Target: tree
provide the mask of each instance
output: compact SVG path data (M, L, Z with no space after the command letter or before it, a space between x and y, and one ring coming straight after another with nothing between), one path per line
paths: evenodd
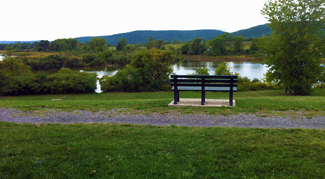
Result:
M226 53L226 39L224 37L218 36L216 37L212 40L209 42L209 45L213 48L211 49L212 51L211 55L215 56L219 56L227 54Z
M320 65L322 56L321 52L325 51L324 46L324 42L325 8L325 4L324 0L299 0L295 1L289 0L269 0L261 11L268 21L273 34L269 37L263 37L260 44L260 49L265 55L265 62L270 68L267 74L267 77L276 81L283 85L286 88L293 90L295 94L308 94L312 91L312 86L317 83L322 70Z
M7 57L2 60L4 61L0 61L0 95L2 92L3 82L10 77L15 76L26 76L31 75L33 74L29 67L23 63L12 57Z
M36 50L39 51L47 51L48 50L49 42L48 40L41 40L40 42L36 42L34 43L35 47Z
M149 50L152 48L156 47L156 42L155 42L153 37L151 36L149 36L148 40L147 38L147 43L145 45L148 51Z
M105 51L108 47L106 43L106 40L105 39L101 37L102 38L92 38L89 43L90 49L96 52L101 52Z
M244 51L243 46L244 46L243 41L244 43L244 37L240 36L237 36L235 37L234 38L233 53L235 54L239 54L243 52Z
M252 54L256 54L254 53L258 52L259 48L257 44L258 42L258 38L254 38L253 37L252 42L250 46L250 51Z
M153 48L150 50L140 51L135 54L132 59L130 64L126 66L126 68L117 72L113 77L109 77L105 76L100 80L103 92L114 91L134 92L137 91L155 91L170 90L170 84L169 75L171 74L172 70L169 63L173 60L173 56L171 52L167 50L160 50Z
M15 50L14 46L9 45L5 47L6 52L5 53L6 56L11 56L15 53L16 49Z
M127 43L127 39L123 38L119 39L119 40L116 46L116 50L122 50L126 47Z
M187 53L189 55L199 55L203 54L204 50L205 52L205 48L204 44L201 43L202 39L203 38L195 38L194 40L189 43L189 47L188 47L189 49Z

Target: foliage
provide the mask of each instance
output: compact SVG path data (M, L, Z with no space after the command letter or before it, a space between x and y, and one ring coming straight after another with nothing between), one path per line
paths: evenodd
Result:
M200 55L204 53L205 49L205 48L204 44L201 43L202 39L200 38L195 38L194 40L189 43L187 54L190 55Z
M149 50L153 48L161 49L163 48L165 43L164 42L162 39L153 40L155 39L151 36L149 36L147 43L145 45L148 51Z
M62 55L50 55L46 57L39 60L29 60L25 58L23 61L26 65L30 66L33 70L44 70L57 69L61 69L61 67L76 68L83 67L86 65L80 59L72 57L70 57Z
M62 69L58 72L48 76L48 81L49 85L48 87L48 91L52 94L56 94L77 93L91 93L95 91L96 87L97 75L94 73L89 73L73 71L67 68L60 68Z
M243 49L244 43L243 45L244 38L241 36L237 36L235 37L234 37L233 52L233 54L242 54L244 50Z
M268 76L271 80L275 80L287 88L292 89L295 94L310 94L312 87L317 82L322 70L320 64L322 55L320 54L325 51L324 40L324 33L323 31L325 23L325 5L324 1L318 0L314 1L302 0L297 1L283 0L277 1L269 1L262 10L262 14L269 20L272 33L271 37L263 37L262 41L260 45L262 52L265 53L265 63L270 67Z
M130 64L126 66L126 68L122 70L118 71L116 75L112 77L106 77L102 78L100 82L102 86L103 92L114 91L128 91L126 92L135 91L154 91L169 90L170 86L169 81L169 76L172 71L169 64L173 58L170 51L164 51L153 48L150 50L140 51L135 54L132 59Z
M5 80L13 76L20 76L31 75L32 73L32 72L28 66L12 57L7 57L2 60L4 61L0 61L0 95L4 92L2 92L5 85Z
M252 42L250 46L250 53L253 54L257 53L259 50L258 42L258 38L254 38L253 40L252 38Z
M108 47L106 43L106 40L105 39L101 37L102 38L92 38L89 43L89 46L92 51L97 52L101 52L105 51Z
M80 93L93 93L96 88L96 74L80 72L73 71L67 68L62 68L59 72L48 76L45 72L41 72L34 74L29 73L24 75L13 75L8 77L3 80L3 86L1 90L3 95L24 95L47 94L57 94Z
M231 75L229 68L228 70L227 63L225 62L221 62L223 63L218 64L218 66L215 71L215 75Z
M224 37L218 36L216 37L212 40L209 42L209 44L212 48L208 51L207 55L212 56L217 56L226 55L227 51L226 53L226 39Z
M14 46L9 45L5 47L6 52L4 54L7 56L12 56L15 52L16 50Z
M195 73L191 74L194 75L209 75L209 69L208 69L205 67L201 67L196 69L195 68Z
M77 47L78 43L79 42L75 39L71 38L67 39L57 39L49 44L48 49L51 51L69 51L73 50Z
M121 50L125 49L125 48L127 44L127 39L123 38L119 39L119 40L116 46L116 50Z
M50 42L47 40L42 40L39 42L34 42L34 46L35 50L39 52L40 51L48 51L48 49Z

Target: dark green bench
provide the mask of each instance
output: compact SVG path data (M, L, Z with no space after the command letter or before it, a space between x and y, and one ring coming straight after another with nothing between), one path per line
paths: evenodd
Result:
M171 81L172 89L174 92L174 104L178 104L176 103L179 102L179 91L201 91L201 105L205 105L205 91L225 92L229 92L229 105L233 107L233 92L236 92L237 90L238 77L233 75L223 75L225 76L219 75L171 75Z

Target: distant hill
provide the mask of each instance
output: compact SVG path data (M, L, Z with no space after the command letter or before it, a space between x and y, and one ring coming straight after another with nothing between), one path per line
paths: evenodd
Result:
M105 38L107 43L109 43L113 45L117 44L119 39L123 38L127 39L128 44L145 43L146 43L149 36L152 36L155 40L160 39L164 41L168 41L172 42L175 39L183 42L190 41L198 37L203 39L204 40L210 40L219 35L225 33L224 31L216 30L182 30L184 31L178 30L177 30L155 31L145 30L147 31L135 31L107 36L96 36ZM92 37L80 37L76 38L79 42L85 42L90 41Z
M265 25L260 25L253 27L252 27L248 29L241 30L231 33L233 36L243 36L247 38L254 37L260 37L264 35L268 36L271 35L271 30L267 24L263 24Z
M224 31L216 30L166 30L162 31L142 30L135 31L124 33L117 34L106 36L93 36L96 37L102 37L106 39L106 42L115 45L118 43L118 39L123 38L127 39L127 43L130 44L142 43L146 43L149 36L152 36L155 40L160 39L166 42L167 41L171 42L175 39L183 42L191 41L196 38L200 38L204 41L210 40L221 34L225 33ZM267 24L263 24L265 25L260 25L246 29L241 30L231 33L232 35L237 36L243 36L247 38L254 37L259 37L264 35L268 36L271 35L271 31ZM0 44L10 44L18 42L25 43L33 43L36 41L0 41ZM74 38L81 42L85 43L91 40L92 36L85 37L80 37Z
M175 30L157 31L153 31L148 30L144 31L134 31L125 33L117 34L106 36L95 36L98 37L102 37L106 39L106 42L115 45L118 43L118 39L123 38L127 39L129 44L146 43L149 36L151 36L155 39L161 39L164 41L168 41L172 42L175 38L178 42L179 41L185 42L190 41L196 38L202 38L203 41L210 40L221 34L225 33L224 31L216 30ZM271 30L266 23L263 25L256 26L248 29L241 30L231 33L232 35L237 36L243 36L247 38L254 37L260 37L264 35L271 35ZM83 42L85 43L91 40L91 36L86 37L80 37L76 38L79 42Z

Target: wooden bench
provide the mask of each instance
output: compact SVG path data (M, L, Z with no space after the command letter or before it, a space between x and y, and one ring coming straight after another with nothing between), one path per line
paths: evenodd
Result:
M178 104L176 103L179 102L179 91L201 91L201 105L205 105L205 91L225 92L229 92L229 105L233 107L233 92L237 91L238 76L228 75L223 76L219 75L171 75L171 81L172 89L174 92L174 104Z

